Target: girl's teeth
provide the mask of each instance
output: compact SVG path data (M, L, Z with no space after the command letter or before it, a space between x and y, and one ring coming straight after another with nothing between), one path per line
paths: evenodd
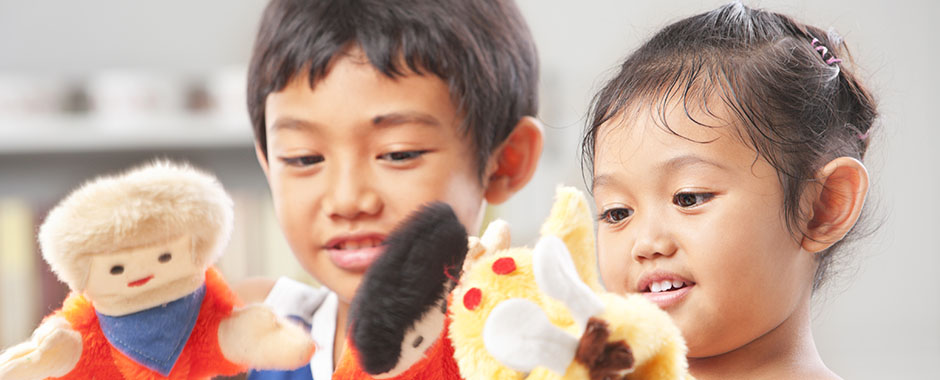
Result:
M651 283L649 287L650 292L660 292L667 291L680 288L684 286L684 282L680 281L676 281L664 280L665 281Z

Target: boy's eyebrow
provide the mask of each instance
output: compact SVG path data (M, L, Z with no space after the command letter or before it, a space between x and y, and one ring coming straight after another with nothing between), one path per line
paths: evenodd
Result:
M289 117L277 118L270 128L270 132L272 132L284 129L291 130L314 130L318 129L316 125L307 121L301 119L297 119Z
M381 128L395 126L405 124L417 124L432 127L437 127L442 124L438 119L431 115L426 113L413 111L409 112L394 112L375 116L372 120L373 127Z

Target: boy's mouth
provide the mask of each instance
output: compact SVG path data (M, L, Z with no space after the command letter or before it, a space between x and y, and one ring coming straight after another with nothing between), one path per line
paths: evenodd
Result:
M364 272L384 251L384 236L373 234L363 235L347 236L335 238L329 241L325 247L333 264L342 269L357 272Z

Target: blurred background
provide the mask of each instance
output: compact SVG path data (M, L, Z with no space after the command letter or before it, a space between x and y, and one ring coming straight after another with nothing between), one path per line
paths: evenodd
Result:
M236 232L220 266L233 282L250 275L285 276L311 281L293 261L274 219L269 193L253 153L251 133L244 104L245 69L264 0L227 1L223 0L132 2L118 0L30 1L0 0L0 348L24 340L43 316L59 305L66 291L49 272L37 253L34 231L50 207L84 180L160 157L188 160L217 174L236 200ZM940 187L939 129L931 123L932 110L939 102L940 74L933 68L940 52L940 26L930 21L940 14L940 5L926 0L887 2L830 1L744 1L748 6L770 8L824 28L832 26L845 37L860 68L860 72L879 99L881 116L867 161L873 182L870 222L880 226L876 233L853 246L853 257L830 287L818 295L814 311L815 337L826 364L847 379L869 379L931 377L940 371L940 227L940 202L934 204L932 192ZM491 209L490 214L510 221L516 244L531 243L548 211L556 184L584 186L580 170L579 137L590 98L628 52L669 22L718 6L725 1L634 2L619 0L568 1L518 0L538 44L541 61L541 116L547 127L546 149L534 181L508 203Z

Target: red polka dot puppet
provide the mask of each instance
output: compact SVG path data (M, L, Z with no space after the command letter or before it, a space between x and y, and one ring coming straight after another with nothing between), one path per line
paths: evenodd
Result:
M551 214L542 227L542 237L534 248L511 247L508 225L500 220L490 224L481 238L465 238L465 232L449 208L441 204L429 206L413 216L389 239L387 251L369 270L354 299L350 322L349 347L333 379L465 379L469 380L514 379L544 380L555 379L692 379L687 370L686 347L678 329L666 313L640 295L622 296L605 292L600 284L594 250L593 218L584 196L575 189L560 187Z
M29 340L0 354L0 380L67 379L207 379L213 376L238 374L248 368L289 369L305 365L313 354L314 344L305 330L281 319L263 305L241 306L213 265L228 241L233 221L232 201L215 178L187 166L158 161L116 176L98 178L77 189L51 211L38 232L43 257L72 291L61 308L45 318Z

